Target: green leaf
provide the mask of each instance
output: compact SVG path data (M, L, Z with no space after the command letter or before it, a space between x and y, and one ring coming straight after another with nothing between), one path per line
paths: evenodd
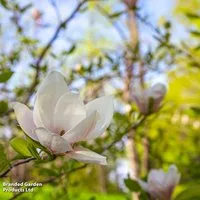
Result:
M8 110L8 103L5 101L0 101L0 115L1 115L7 112Z
M108 16L111 18L116 18L122 15L123 13L124 15L124 11L118 11L120 12L116 12Z
M166 29L170 29L171 27L171 23L168 21L166 21L164 25L164 26Z
M42 168L41 170L40 168L39 174L41 175L54 176L58 176L59 175L57 171L55 171L55 169L46 168Z
M200 115L200 107L191 107L192 111L196 114Z
M30 153L27 141L21 138L16 137L14 138L10 141L10 143L11 145L14 150L21 155L27 157L31 157L31 153Z
M199 200L200 194L200 185L194 185L196 186L191 186L186 189L177 195L174 200Z
M139 199L142 200L149 200L149 198L146 192L142 191L140 194Z
M193 36L200 37L200 32L198 31L192 31L190 32Z
M154 100L151 96L149 99L148 110L148 114L154 113L153 112Z
M7 1L8 0L0 0L0 4L5 8L7 9L8 8Z
M76 48L76 45L72 45L71 47L67 52L68 55L74 52Z
M41 159L38 152L37 151L36 147L32 144L29 143L28 148L28 149L33 157L39 160Z
M138 192L141 191L141 188L137 181L129 178L128 178L124 180L124 182L127 188L130 188L128 189L134 192Z
M149 200L149 198L146 192L142 191L140 194L139 199L142 200Z
M31 3L29 4L28 4L22 8L20 10L21 13L25 12L27 10L32 7L32 3Z
M0 165L0 173L7 170L10 166L10 163L6 156L6 154L4 152L4 148L2 144L0 144L0 162L1 160Z
M186 16L191 19L200 19L200 15L192 13L186 13Z
M8 81L11 77L13 74L14 73L10 70L2 70L4 71L0 71L0 83L4 83Z
M38 148L45 152L46 153L47 153L50 158L50 159L54 159L54 157L48 149L40 144L39 142L35 141L26 135L26 137L28 144L30 147L29 146L29 151L31 151L32 155L38 159L41 159L39 155L36 150ZM35 151L34 149L35 147Z

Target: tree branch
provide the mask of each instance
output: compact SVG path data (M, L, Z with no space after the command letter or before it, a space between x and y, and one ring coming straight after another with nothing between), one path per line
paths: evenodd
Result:
M37 158L27 158L27 159L20 161L17 162L10 166L5 172L0 175L0 178L2 178L6 176L13 168L18 166L29 162L36 159Z
M122 139L126 133L132 130L135 130L145 121L146 117L145 116L143 117L137 122L130 127L129 127L125 130L125 134L122 134L121 137L120 137L113 141L105 147L103 149L101 153L102 153L109 149L118 142L122 140Z
M38 83L39 76L41 65L41 63L46 54L53 44L57 38L59 34L62 29L63 28L72 20L80 9L88 0L84 0L79 3L70 15L70 16L66 18L63 22L61 22L55 31L53 35L45 47L36 61L36 63L34 65L36 69L36 71L35 75L33 79L33 81L28 92L28 95L24 102L26 104L28 102L34 91L34 90Z

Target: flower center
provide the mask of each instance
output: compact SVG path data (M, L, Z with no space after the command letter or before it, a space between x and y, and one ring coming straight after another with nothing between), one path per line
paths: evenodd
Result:
M60 132L60 136L63 136L65 134L65 130L63 130Z

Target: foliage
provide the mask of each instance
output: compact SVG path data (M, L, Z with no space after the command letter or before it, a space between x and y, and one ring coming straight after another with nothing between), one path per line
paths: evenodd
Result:
M155 25L140 6L140 1L136 7L130 9L121 1L84 2L74 12L72 8L78 5L71 1L74 6L68 6L70 2L50 1L46 5L48 9L37 6L29 1L25 2L0 0L1 21L0 40L3 48L0 49L0 116L1 140L4 145L0 145L0 173L4 172L9 168L14 171L12 165L27 159L32 159L27 166L24 176L14 177L7 173L8 177L1 177L8 181L15 181L24 180L40 182L46 182L44 187L36 189L35 193L19 195L18 199L54 199L66 197L70 199L89 200L110 200L115 199L121 200L130 199L130 193L138 191L142 200L148 199L147 195L132 177L125 178L129 172L123 172L128 166L121 168L125 160L129 159L129 149L128 142L133 141L137 159L136 163L139 167L138 177L145 178L151 168L167 168L171 164L176 164L181 173L181 187L185 188L173 196L175 200L199 199L199 184L195 184L200 178L200 148L200 120L200 86L199 82L200 78L200 31L199 0L177 0L174 15L171 21L165 20L161 26ZM72 160L65 156L54 156L49 150L22 133L12 109L12 102L17 101L22 102L32 107L38 86L45 76L53 69L60 71L65 75L67 83L72 90L80 92L83 99L87 102L97 97L109 94L114 97L115 105L115 111L112 123L102 137L90 142L82 142L83 146L87 147L108 157L109 166L105 167L90 164L86 165ZM139 87L147 88L158 79L164 81L163 76L168 78L168 91L159 111L145 116L141 114L133 98ZM132 27L128 25L132 17L129 13L134 13L138 26L135 31L139 38L130 38ZM174 38L176 22L180 24L186 33L186 38ZM10 198L13 194L0 192L0 199ZM33 14L34 8L40 13L37 18ZM15 170L24 174L24 170L17 166ZM143 42L143 35L145 39L147 34L149 43ZM135 169L129 167L129 171L134 171ZM60 12L61 8L68 11ZM133 135L129 135L132 130Z

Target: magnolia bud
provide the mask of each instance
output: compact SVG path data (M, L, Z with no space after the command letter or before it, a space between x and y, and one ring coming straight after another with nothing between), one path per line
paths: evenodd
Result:
M138 108L142 114L147 115L158 111L160 107L160 105L165 95L167 90L166 91L166 87L164 84L158 83L151 87L145 90L144 90L140 88L136 90L133 96L133 98L135 101Z
M32 16L33 18L36 22L40 20L42 15L42 13L36 8L35 7L32 11Z
M169 168L168 172L166 174L162 169L156 170L154 169L149 172L148 177L147 183L141 180L138 180L138 182L143 189L144 190L150 195L152 199L163 200L171 200L172 194L174 190L180 179L180 174L177 169L175 165L171 165Z
M127 6L129 8L134 8L136 5L137 0L123 0L123 1Z

